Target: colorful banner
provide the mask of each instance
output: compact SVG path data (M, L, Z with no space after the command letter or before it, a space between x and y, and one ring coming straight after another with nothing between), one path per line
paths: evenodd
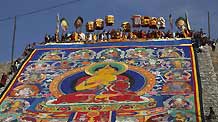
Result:
M77 121L91 122L158 122L162 121L167 122L177 121L194 122L201 122L201 104L200 94L201 88L197 77L196 64L192 45L190 40L171 40L166 41L132 42L109 43L89 44L62 44L39 46L35 49L31 55L26 61L10 85L0 99L0 121L4 121L8 120L13 121L52 122L52 121L65 122L79 122Z

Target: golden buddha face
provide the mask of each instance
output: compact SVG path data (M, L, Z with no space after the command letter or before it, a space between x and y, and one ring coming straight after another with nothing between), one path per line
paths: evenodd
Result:
M98 70L89 78L87 79L82 83L81 83L74 88L78 91L86 90L90 89L97 88L102 85L107 85L116 80L117 79L116 75L117 71L109 65L106 65L105 67Z
M103 68L98 70L98 72L97 70L95 74L99 75L102 74L100 75L109 74L116 74L117 71L109 65L107 65Z

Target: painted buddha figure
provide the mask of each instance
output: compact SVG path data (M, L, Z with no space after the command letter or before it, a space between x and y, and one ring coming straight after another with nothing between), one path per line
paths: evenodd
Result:
M115 102L128 101L144 101L143 99L134 92L129 90L130 86L129 78L125 76L119 75L118 77L117 75L117 80L113 82L107 86L106 87L107 90L102 92L98 95L95 96L95 101L98 102L113 102L117 101Z
M77 80L74 88L76 91L71 93L65 94L62 95L57 97L57 99L52 102L53 104L70 103L90 103L95 102L93 103L108 102L113 102L132 101L137 102L144 101L148 101L148 99L144 98L143 98L135 92L130 90L130 80L128 76L123 75L123 73L127 71L128 67L129 66L124 63L120 62L99 62L101 63L97 63L89 65L85 70L86 76L84 76Z
M128 66L126 64L118 62L112 63L103 62L103 63L92 64L85 69L85 73L88 75L84 77L79 79L78 80L74 88L77 91L72 93L60 96L57 100L52 103L57 104L65 102L67 103L84 102L94 102L97 94L98 89L101 89L107 86L113 82L117 80L117 76L120 74L124 73L127 69ZM103 96L97 96L100 97L105 97Z
M111 83L111 82L116 80L117 78L116 73L117 71L109 65L106 65L104 68L100 69L94 73L91 77L87 79L83 82L79 84L74 88L78 91L86 90L91 89L95 88L94 89L102 85L107 85Z
M101 102L113 102L132 101L148 101L148 99L144 99L142 98L134 92L127 89L130 87L129 78L125 76L119 75L115 81L109 84L104 88L103 92L101 92L97 94L95 90L87 91L80 91L65 95L64 95L60 97L55 101L54 100L53 104L66 103L74 103L78 102L82 103Z

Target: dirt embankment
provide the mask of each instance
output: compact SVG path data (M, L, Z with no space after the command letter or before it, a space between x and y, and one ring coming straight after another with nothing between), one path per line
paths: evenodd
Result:
M8 72L10 68L10 63L0 63L0 76L1 76L3 72Z

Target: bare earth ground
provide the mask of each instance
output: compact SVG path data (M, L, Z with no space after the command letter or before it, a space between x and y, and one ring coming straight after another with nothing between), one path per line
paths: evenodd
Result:
M9 71L10 63L0 63L0 76L1 76L3 72L8 72Z

